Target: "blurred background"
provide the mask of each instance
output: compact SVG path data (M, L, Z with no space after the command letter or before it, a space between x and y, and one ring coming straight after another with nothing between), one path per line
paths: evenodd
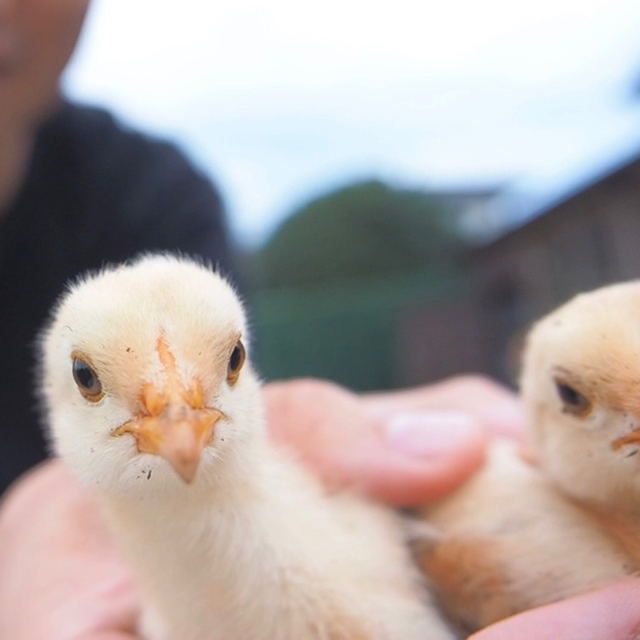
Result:
M77 101L109 107L123 122L176 142L217 185L225 203L239 258L239 276L250 302L259 369L266 378L312 375L328 377L360 391L404 386L475 370L514 384L521 339L531 321L576 292L616 280L640 277L640 3L634 0L540 0L536 3L460 0L447 2L332 0L312 4L291 0L212 2L208 0L95 0L78 50L64 80L67 93Z

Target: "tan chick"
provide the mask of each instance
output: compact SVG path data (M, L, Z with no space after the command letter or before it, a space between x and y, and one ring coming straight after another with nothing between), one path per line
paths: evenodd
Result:
M62 299L42 340L42 378L47 419L55 452L69 465L82 484L98 492L115 540L134 571L145 598L140 631L147 640L387 640L448 640L453 637L428 602L423 583L406 550L400 520L392 513L350 495L327 496L317 480L266 438L260 384L247 358L247 327L243 308L232 288L211 270L187 260L153 255L128 266L108 269L76 283Z
M515 444L500 441L493 446L484 469L455 494L421 513L441 533L441 540L418 539L415 546L422 569L433 579L445 611L467 633L526 609L552 602L633 574L640 570L640 445L640 281L610 286L578 296L537 323L528 336L521 378L521 393L530 425L537 467L523 461Z

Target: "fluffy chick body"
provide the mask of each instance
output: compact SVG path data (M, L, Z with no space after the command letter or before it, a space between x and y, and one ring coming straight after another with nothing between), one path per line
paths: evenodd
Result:
M467 634L519 612L559 600L633 574L636 566L593 513L565 497L539 471L520 458L515 444L503 441L492 444L485 467L449 499L423 510L421 514L442 535L438 541L416 539L415 549L420 567L430 578L445 612L456 626Z
M421 568L431 577L446 611L464 630L473 631L515 613L576 594L638 572L640 563L640 455L640 376L640 282L630 282L582 294L538 322L528 335L521 378L521 392L534 445L535 466L523 460L514 444L496 443L483 469L457 492L420 514L439 530L441 540L416 540L416 551Z
M190 261L159 255L91 276L75 285L61 301L42 340L42 387L53 447L84 485L98 492L116 542L133 569L145 597L141 630L148 640L204 640L240 638L244 640L344 640L385 639L448 640L452 636L431 605L405 547L401 522L394 513L351 495L327 496L317 479L300 466L289 453L277 448L266 438L259 382L248 361L237 377L229 374L237 344L247 336L245 315L237 296L221 277ZM189 432L180 422L202 414L215 415L215 425L196 438L168 453L165 441L174 421ZM100 395L81 394L70 370L79 358L99 378ZM179 465L198 447L197 472ZM175 471L192 481L188 485Z

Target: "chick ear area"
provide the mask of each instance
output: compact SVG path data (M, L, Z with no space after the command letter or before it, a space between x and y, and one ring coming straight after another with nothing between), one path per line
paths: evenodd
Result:
M95 403L104 396L102 385L96 372L86 358L78 354L74 353L72 356L72 371L74 380L81 394L87 399Z

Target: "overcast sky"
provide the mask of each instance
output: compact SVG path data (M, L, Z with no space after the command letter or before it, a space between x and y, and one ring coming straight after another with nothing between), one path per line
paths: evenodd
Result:
M108 106L129 124L178 141L200 167L215 179L227 203L235 231L246 241L259 241L287 214L310 198L356 178L377 176L411 186L440 187L508 184L514 189L552 195L640 146L640 96L633 101L631 84L640 82L640 3L636 0L539 0L535 3L491 0L392 0L324 0L318 4L291 0L180 0L94 0L81 44L66 77L67 92L80 100Z

